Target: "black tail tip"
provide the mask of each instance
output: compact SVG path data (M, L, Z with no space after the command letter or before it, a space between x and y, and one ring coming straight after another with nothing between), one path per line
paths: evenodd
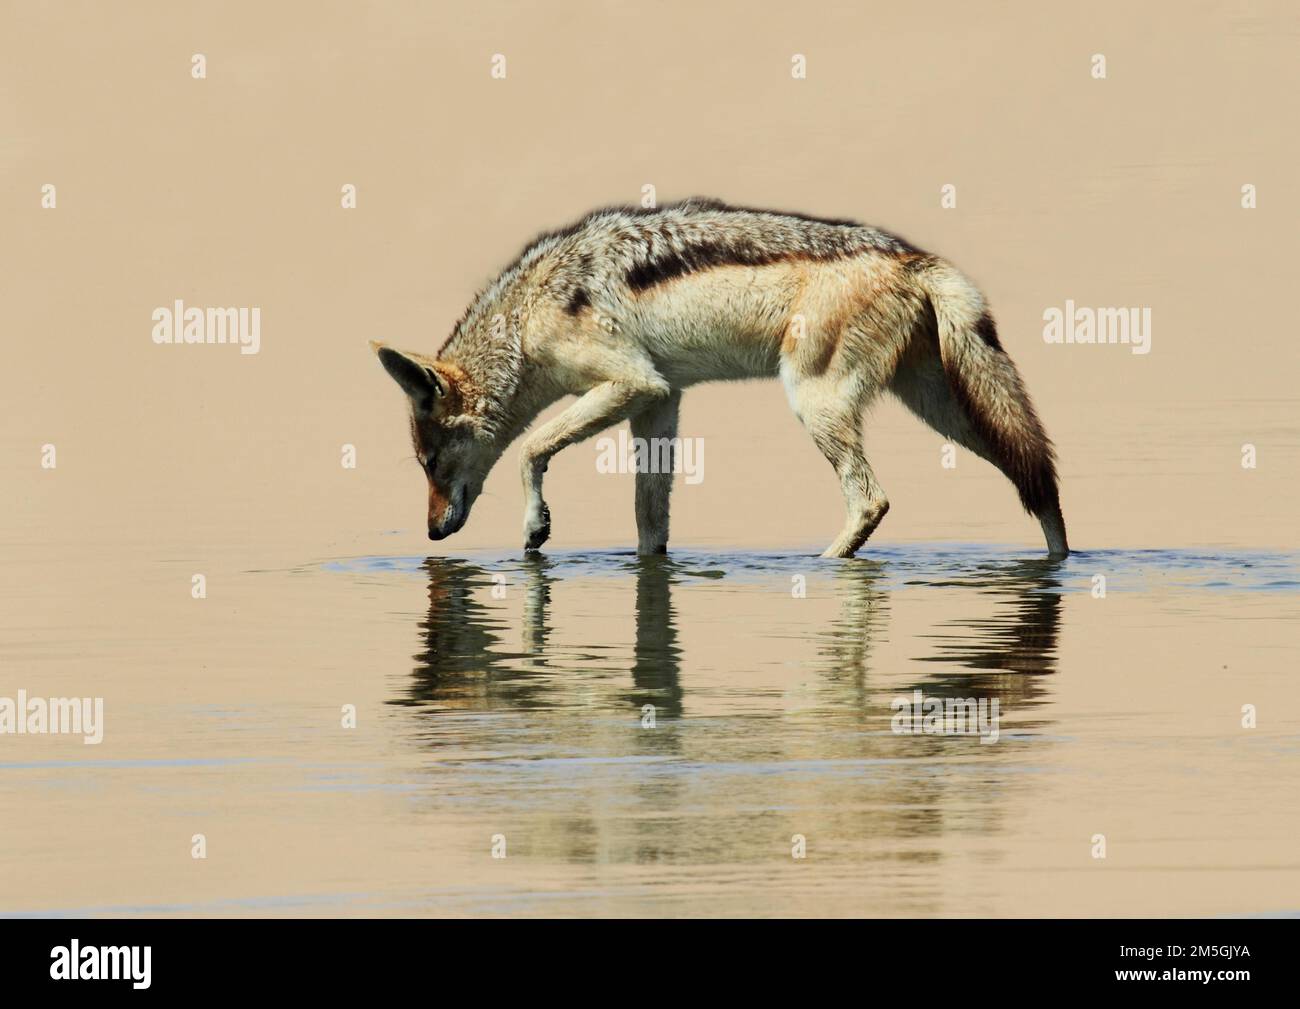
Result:
M1055 559L1063 559L1069 555L1070 551L1066 529L1061 509L1058 504L1051 508L1039 513L1040 522L1047 544L1049 557Z

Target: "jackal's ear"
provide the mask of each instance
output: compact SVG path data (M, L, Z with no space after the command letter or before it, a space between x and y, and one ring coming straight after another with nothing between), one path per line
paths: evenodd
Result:
M375 341L370 342L385 369L407 394L417 408L425 412L432 412L438 402L449 394L450 388L446 378L435 369L420 362L408 355Z

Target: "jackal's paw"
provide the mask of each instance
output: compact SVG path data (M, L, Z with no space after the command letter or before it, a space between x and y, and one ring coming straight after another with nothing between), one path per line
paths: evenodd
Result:
M551 528L551 521L549 508L545 503L541 503L539 508L529 510L526 515L524 526L525 550L536 550L549 539Z

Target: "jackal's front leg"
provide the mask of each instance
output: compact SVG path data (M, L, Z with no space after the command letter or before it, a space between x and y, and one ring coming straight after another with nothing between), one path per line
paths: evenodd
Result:
M670 396L668 386L612 380L596 386L577 399L570 407L532 433L524 442L521 453L521 471L525 495L524 539L526 550L536 550L550 537L550 513L542 495L543 477L551 457L568 445L581 441Z
M669 536L669 510L675 462L677 427L681 393L674 392L631 417L631 432L634 438L643 440L646 446L644 458L648 461L644 471L638 469L635 478L635 510L638 534L638 556L666 553Z

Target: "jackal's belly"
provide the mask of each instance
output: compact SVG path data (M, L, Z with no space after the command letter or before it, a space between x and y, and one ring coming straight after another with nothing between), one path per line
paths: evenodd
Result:
M781 342L787 328L792 295L778 270L770 268L715 269L703 275L681 278L639 296L634 310L636 335L665 378L678 387L700 382L777 376L779 367Z
M756 334L743 332L721 333L715 330L697 335L677 333L667 338L649 340L650 352L659 372L675 387L680 388L702 382L774 377L779 373L779 339L763 339Z

